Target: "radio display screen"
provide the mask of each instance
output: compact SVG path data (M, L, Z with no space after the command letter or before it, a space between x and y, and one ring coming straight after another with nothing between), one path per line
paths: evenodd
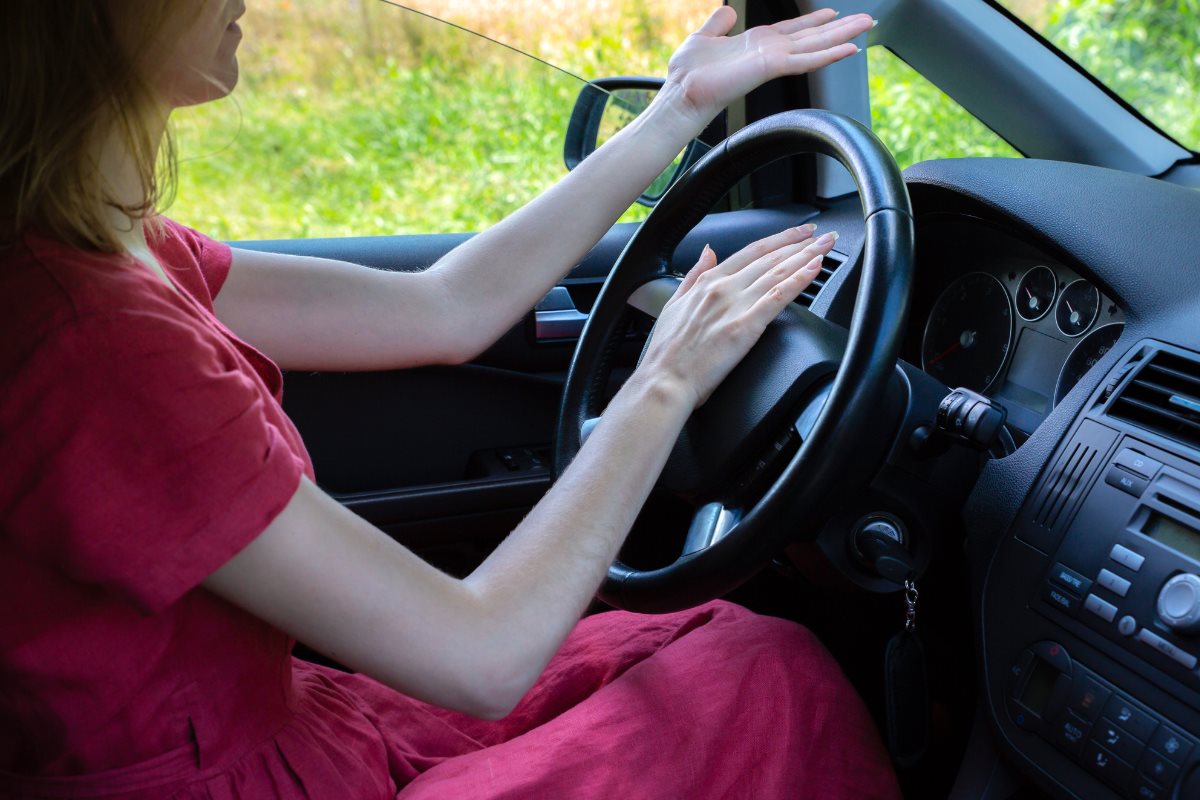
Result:
M1195 560L1200 561L1200 532L1156 512L1152 512L1143 530L1144 534L1181 553Z

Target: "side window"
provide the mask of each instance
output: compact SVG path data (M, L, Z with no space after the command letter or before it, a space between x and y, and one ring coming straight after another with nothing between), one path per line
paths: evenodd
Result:
M872 126L875 133L888 147L902 168L926 159L978 156L997 156L1020 157L1019 152L889 50L877 46L867 49Z
M232 98L177 112L172 119L180 158L179 192L167 213L214 236L227 239L286 238L478 231L500 220L564 175L562 147L569 116L583 79L625 74L664 75L671 48L711 12L712 0L624 0L604 5L524 0L468 4L451 0L414 0L415 11L377 0L265 0L248 4L239 56L242 78ZM645 216L639 205L627 217Z

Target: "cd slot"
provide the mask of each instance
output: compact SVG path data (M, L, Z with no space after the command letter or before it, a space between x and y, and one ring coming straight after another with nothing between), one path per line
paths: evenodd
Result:
M1154 498L1165 506L1183 516L1186 521L1194 521L1200 525L1200 513L1190 505L1188 505L1172 496L1160 491L1156 491Z

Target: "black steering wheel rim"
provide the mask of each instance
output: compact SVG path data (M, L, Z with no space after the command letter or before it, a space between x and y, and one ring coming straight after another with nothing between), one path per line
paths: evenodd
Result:
M580 449L584 426L599 415L628 301L638 287L671 274L670 259L678 244L732 185L758 168L788 156L813 152L833 157L848 169L859 191L864 217L864 243L856 304L845 349L823 407L800 447L774 482L727 536L660 569L642 571L614 561L599 594L603 600L618 607L645 612L666 612L695 605L728 592L752 575L793 537L790 531L772 522L784 513L816 512L854 460L858 434L873 427L867 421L894 374L911 293L914 243L911 204L899 168L883 144L864 126L849 118L818 109L779 113L740 130L702 158L666 194L624 249L596 300L573 357L563 395L555 442L555 474L559 477Z

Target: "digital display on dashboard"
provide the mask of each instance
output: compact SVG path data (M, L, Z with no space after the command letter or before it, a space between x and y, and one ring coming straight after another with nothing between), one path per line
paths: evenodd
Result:
M1181 553L1195 560L1200 561L1200 532L1158 513L1152 512L1143 530L1144 534Z
M1022 333L1015 349L1005 383L995 395L999 398L1016 403L1043 417L1050 411L1059 371L1071 348L1069 344L1037 331L1025 329ZM1032 428L1022 423L1021 414L1011 414L1014 423L1029 433L1041 419L1034 421Z
M1019 701L1037 716L1042 716L1059 674L1060 673L1047 662L1039 658L1034 660L1034 668L1025 686Z

